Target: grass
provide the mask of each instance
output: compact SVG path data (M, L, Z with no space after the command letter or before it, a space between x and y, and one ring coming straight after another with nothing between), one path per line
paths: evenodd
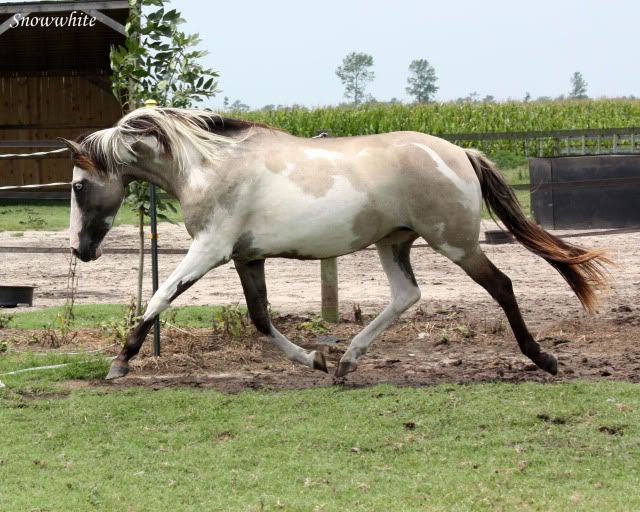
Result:
M524 165L514 168L505 170L504 173L508 181L512 185L529 185L530 181L528 165ZM531 195L528 188L525 190L516 190L516 195L524 212L527 217L531 217L532 214L531 209Z
M16 200L2 199L0 203L0 231L8 231L21 232L27 230L63 230L69 227L70 204L68 200ZM115 218L114 225L137 225L138 221L137 213L132 212L125 204L120 210ZM165 213L174 222L182 221L182 217L179 203L174 200L170 200L176 208L178 213L174 214L169 211Z
M103 355L94 353L73 355L69 354L49 352L19 352L9 351L0 353L0 381L11 387L11 391L2 394L3 388L0 388L0 410L6 405L15 405L15 390L25 393L44 393L51 392L54 388L55 383L71 379L80 379L103 378L108 370L109 362ZM2 376L2 374L29 368L48 366L54 365L68 365L64 367L32 372L21 373L16 375ZM0 460L3 453L0 449ZM4 510L1 506L0 510Z
M98 305L75 305L73 309L74 319L70 328L98 327L106 323L124 318L128 306L112 304L100 304ZM184 327L212 327L214 319L219 320L220 314L224 308L223 306L185 306L172 308L163 313L162 318L177 326ZM7 327L19 329L38 329L55 327L58 316L63 311L63 307L52 307L45 309L18 313L12 316ZM246 313L246 308L238 307L241 312Z
M640 396L637 385L626 383L513 384L445 385L415 389L381 386L352 390L335 387L298 391L248 391L233 395L190 389L93 389L61 391L23 376L0 377L8 386L0 392L0 482L0 510L130 510L311 511L588 510L636 510L640 508ZM7 355L0 357L0 373L18 361L7 364ZM86 377L99 373L87 367Z

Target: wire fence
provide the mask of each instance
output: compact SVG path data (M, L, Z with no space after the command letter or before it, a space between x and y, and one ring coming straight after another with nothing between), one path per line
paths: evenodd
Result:
M0 154L0 159L5 159L28 158L32 158L44 156L63 152L68 151L68 148L64 147L66 148L61 148L47 151L43 151L28 153L18 153Z

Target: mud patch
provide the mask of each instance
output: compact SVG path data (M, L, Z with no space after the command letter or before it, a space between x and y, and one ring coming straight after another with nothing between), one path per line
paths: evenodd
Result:
M578 379L640 382L640 349L637 344L640 328L613 317L557 321L540 340L541 345L559 358L559 374L552 376L540 370L521 354L508 328L496 328L503 319L492 316L474 316L455 309L428 313L420 309L412 316L392 326L360 361L357 371L349 375L340 385L352 388L388 383L400 386L419 386L443 383L506 382L535 382L554 383ZM183 386L232 392L250 389L300 389L335 385L331 375L350 340L362 327L353 321L345 320L330 329L339 341L331 344L312 343L318 336L304 328L309 318L288 315L274 320L276 327L293 341L309 349L321 350L327 358L330 375L290 362L262 336L252 328L240 337L231 339L224 334L201 329L164 330L161 357L152 356L149 339L138 357L132 360L131 372L126 378L114 381L68 382L69 387L93 386L106 390L138 386L155 389Z

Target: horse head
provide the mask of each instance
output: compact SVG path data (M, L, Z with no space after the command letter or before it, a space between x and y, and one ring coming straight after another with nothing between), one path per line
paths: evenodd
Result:
M70 230L70 246L72 253L84 262L95 260L102 254L101 243L112 226L114 218L121 205L125 195L125 185L121 175L107 172L83 144L63 139L60 139L71 152L72 158L74 164L71 197Z

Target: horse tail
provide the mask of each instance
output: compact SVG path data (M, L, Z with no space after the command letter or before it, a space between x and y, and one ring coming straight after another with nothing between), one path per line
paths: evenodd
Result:
M528 219L524 215L514 191L508 184L494 162L490 161L482 152L474 149L464 149L475 171L480 183L483 198L490 214L495 213L517 240L529 250L543 258L560 273L575 293L587 311L591 313L595 312L598 302L596 289L606 287L608 274L605 265L611 263L604 250L587 250L568 243L549 233Z

